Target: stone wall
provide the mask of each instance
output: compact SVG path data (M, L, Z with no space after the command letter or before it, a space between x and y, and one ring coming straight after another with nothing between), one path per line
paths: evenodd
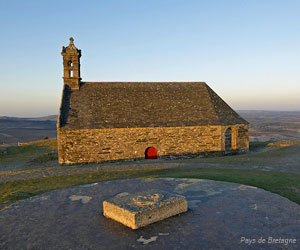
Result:
M233 126L202 126L180 127L157 127L135 128L90 129L71 130L69 129L58 128L58 144L59 164L103 161L136 158L144 158L146 149L151 146L157 148L158 157L166 155L173 155L193 153L208 152L224 151L225 145L224 135L227 128L230 127L232 130L233 138L232 142L234 150L241 149L248 149L248 125L231 125Z
M249 149L249 132L248 123L247 125L243 125L237 126L237 136L238 138L236 148L239 149Z

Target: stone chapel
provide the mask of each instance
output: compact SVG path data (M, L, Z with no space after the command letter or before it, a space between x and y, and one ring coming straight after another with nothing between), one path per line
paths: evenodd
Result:
M80 63L81 51L74 46L74 38L70 38L69 46L62 48L63 66L63 79L64 83L57 125L58 159L60 164L107 161L112 160L145 158L150 159L174 157L198 157L211 154L220 155L237 152L247 152L249 148L248 122L243 119L212 90L205 82L88 82L82 81L80 71Z

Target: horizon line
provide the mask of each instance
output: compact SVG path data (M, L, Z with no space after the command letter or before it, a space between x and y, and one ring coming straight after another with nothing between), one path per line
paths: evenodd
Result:
M276 109L276 110L258 109L238 109L233 111L240 112L285 112L289 113L296 112L300 112L300 110L282 110ZM58 116L58 114L49 114L51 115L34 116L14 116L6 115L0 116L0 118L22 118L26 119L39 118L43 118L53 116Z

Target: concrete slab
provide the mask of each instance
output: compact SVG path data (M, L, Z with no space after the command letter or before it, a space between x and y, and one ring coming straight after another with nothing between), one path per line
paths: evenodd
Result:
M106 249L200 249L300 249L300 206L278 195L260 189L238 184L196 179L169 179L148 179L144 180L136 179L110 181L61 189L43 194L18 203L0 211L0 249ZM156 189L185 196L188 202L189 209L187 213L180 214L136 230L131 229L121 224L103 216L102 202L113 196L146 191Z
M139 228L170 217L187 211L187 201L183 195L177 195L162 191L158 190L151 190L144 192L140 192L135 194L121 195L117 195L109 200L103 201L103 215L114 220L119 222L133 229L137 229Z

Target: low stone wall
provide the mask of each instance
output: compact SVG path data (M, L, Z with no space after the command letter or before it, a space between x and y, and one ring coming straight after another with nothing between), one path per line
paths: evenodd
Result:
M91 129L71 130L58 128L58 146L59 164L70 163L91 162L138 158L144 158L146 149L151 146L155 147L159 156L178 155L189 154L193 155L199 153L224 151L224 134L227 128L230 127L233 131L233 150L244 148L248 149L249 145L247 140L247 125L233 125L233 126L203 126L181 127L158 127L136 128Z

